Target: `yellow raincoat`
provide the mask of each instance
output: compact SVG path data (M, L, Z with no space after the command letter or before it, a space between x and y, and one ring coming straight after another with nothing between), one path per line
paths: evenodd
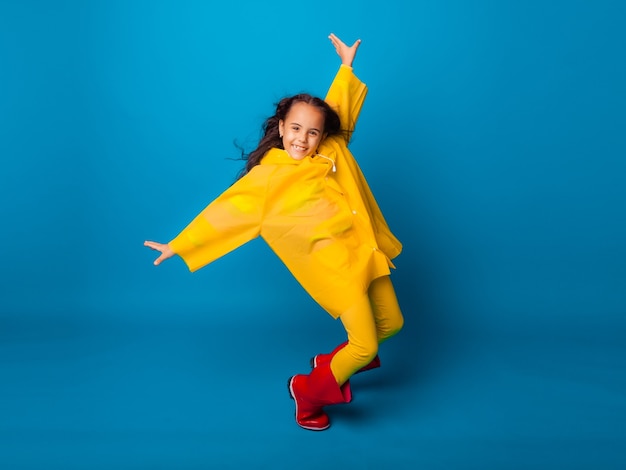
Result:
M171 249L183 259L191 271L197 270L260 235L279 257L307 292L333 317L337 318L366 293L372 279L390 274L391 260L400 253L402 246L391 232L357 163L349 150L344 136L329 136L320 143L317 154L299 161L291 158L285 150L274 148L267 152L261 162L213 201L170 243ZM353 131L367 92L367 87L354 74L351 67L341 65L325 99L339 114L343 130Z

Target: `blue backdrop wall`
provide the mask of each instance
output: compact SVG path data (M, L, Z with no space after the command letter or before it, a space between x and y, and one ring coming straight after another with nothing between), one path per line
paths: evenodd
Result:
M280 1L223 3L158 1L58 2L4 0L0 5L0 183L3 260L0 287L0 319L5 348L18 356L28 349L33 357L65 346L46 342L98 324L206 328L211 341L236 341L235 330L275 331L276 353L300 341L313 348L331 346L341 335L340 327L315 306L262 241L254 241L193 275L178 258L152 267L155 254L142 246L144 239L169 240L234 179L241 166L235 141L249 149L257 140L262 122L282 96L304 91L323 96L340 62L326 36L333 31L347 42L362 38L354 70L370 89L352 146L393 230L405 244L393 277L406 318L405 332L388 348L399 356L415 356L426 370L430 359L442 367L461 341L479 343L487 338L497 345L519 340L520 351L542 345L543 352L556 350L555 340L569 341L571 355L582 345L593 348L606 373L603 382L619 400L615 406L623 415L624 380L613 375L624 363L623 337L626 332L626 70L623 25L626 9L621 1L518 2L456 1L319 2L311 4ZM594 425L622 441L623 425L598 419ZM241 343L243 358L260 345ZM7 359L7 370L17 371L22 363ZM16 379L15 391L28 386Z
M234 140L250 148L258 137L260 124L281 96L303 90L323 95L339 63L326 36L332 30L348 41L364 39L354 69L371 89L353 147L392 226L406 246L394 279L405 291L406 309L439 308L442 323L491 329L509 326L622 324L625 300L625 144L623 36L617 25L624 9L615 2L557 2L548 7L539 3L394 2L365 8L354 2L301 10L281 1L267 7L253 1L238 15L226 5L219 11L201 2L103 2L84 5L79 2L4 2L2 20L2 149L3 243L7 248L3 273L3 311L49 315L56 310L84 315L100 310L170 318L172 305L241 300L244 283L249 298L267 299L274 276L284 280L283 268L259 245L220 261L198 275L187 275L178 261L156 271L150 264L152 255L140 245L145 238L167 241L231 181L241 166ZM278 287L282 297L301 293ZM426 297L418 307L411 295Z

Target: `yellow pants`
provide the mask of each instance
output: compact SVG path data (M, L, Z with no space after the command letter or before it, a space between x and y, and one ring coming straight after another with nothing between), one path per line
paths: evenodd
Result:
M379 344L399 332L404 322L393 286L389 276L385 276L376 279L371 283L367 294L348 310L339 317L348 335L348 344L335 354L330 364L331 370L339 385L344 383L358 370L369 363L377 354Z

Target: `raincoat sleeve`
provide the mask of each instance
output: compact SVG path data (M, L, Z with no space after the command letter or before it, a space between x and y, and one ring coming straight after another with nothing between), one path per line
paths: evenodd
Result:
M347 142L349 142L365 99L367 92L367 86L357 78L353 71L352 67L342 64L339 69L327 93L325 100L339 115L342 129L347 131Z
M347 147L354 129L367 93L367 86L358 79L351 68L342 64L330 87L325 100L339 114L342 128L348 131L346 140L339 139L335 136L328 139L331 146L335 143L337 172L335 178L353 201L357 197L361 199L369 215L379 248L391 259L395 258L402 250L402 244L392 233L356 160Z
M267 185L264 178L259 178L259 173L264 173L258 165L256 171L252 171L237 181L213 201L198 215L191 222L188 226L169 243L172 250L182 258L192 272L201 268L258 236L260 232Z

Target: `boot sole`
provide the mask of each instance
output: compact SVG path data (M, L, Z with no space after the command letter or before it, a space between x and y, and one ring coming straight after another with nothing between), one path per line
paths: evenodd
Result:
M298 407L292 385L293 380L295 376L293 376L288 379L288 391L291 399L294 400L295 408L295 413L296 423L302 428L307 430L316 431L322 431L327 429L331 426L329 425L325 427L311 427L300 424L297 420Z

